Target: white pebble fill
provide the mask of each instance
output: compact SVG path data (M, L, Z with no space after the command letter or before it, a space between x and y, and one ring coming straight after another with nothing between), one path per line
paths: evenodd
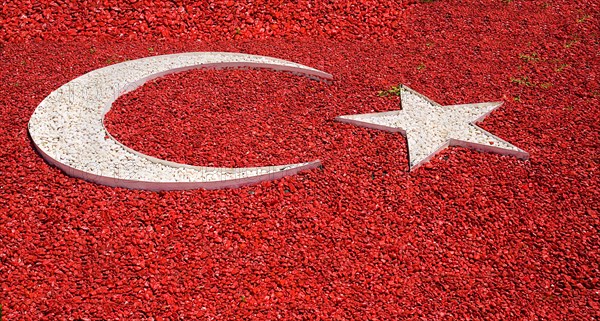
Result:
M192 166L165 161L144 155L129 148L116 141L106 130L103 121L105 115L119 96L138 87L147 81L167 74L195 68L256 67L294 72L318 79L332 79L331 75L309 67L275 58L235 53L199 52L158 56L128 61L95 70L73 80L54 91L39 104L29 122L29 133L36 147L49 162L56 165L69 174L106 185L156 190L177 189L236 187L242 185L293 174L299 170L319 166L320 161L274 166L247 168L221 168Z
M474 123L480 121L496 108L500 106L502 102L441 106L409 88L403 85L400 90L402 110L388 112L341 116L336 120L361 126L393 131L400 131L406 136L409 150L409 166L413 169L426 162L439 151L450 145L468 147L483 151L489 151L517 156L526 159L529 155L520 149L478 127Z

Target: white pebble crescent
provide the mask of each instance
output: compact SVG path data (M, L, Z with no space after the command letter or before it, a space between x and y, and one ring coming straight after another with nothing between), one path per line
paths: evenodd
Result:
M409 166L411 171L426 163L440 151L449 146L460 146L486 152L493 152L506 155L511 155L521 159L528 159L530 154L476 126L475 123L482 121L487 115L502 104L502 102L479 103L447 106L441 106L406 86L400 85L400 93L402 110L386 112L340 116L335 120L364 127L394 132L400 132L407 138L409 154Z
M137 152L115 140L104 127L104 117L119 96L135 89L149 80L169 74L196 68L211 68L215 69L236 67L255 68L264 68L295 73L316 79L333 79L330 74L299 64L275 58L237 53L197 52L157 56L128 61L95 70L81 76L60 87L44 99L35 110L29 122L29 132L34 145L46 161L56 166L69 175L108 186L152 190L171 190L232 188L278 178L320 166L320 161L263 167L237 168L199 167L162 160Z

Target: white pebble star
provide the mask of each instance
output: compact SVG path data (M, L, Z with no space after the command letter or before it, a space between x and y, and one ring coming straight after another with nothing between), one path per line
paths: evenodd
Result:
M435 154L449 146L459 146L477 150L515 156L521 159L528 159L528 153L476 126L474 124L481 121L490 113L502 104L502 102L496 102L442 106L405 86L400 86L401 110L377 113L338 116L335 120L360 126L393 132L400 132L406 137L408 144L410 170L413 170L430 160Z

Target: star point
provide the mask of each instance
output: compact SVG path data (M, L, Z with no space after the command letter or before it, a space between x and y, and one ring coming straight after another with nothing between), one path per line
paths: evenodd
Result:
M426 163L439 152L449 146L459 146L486 152L492 152L507 155L511 155L521 159L527 159L529 155L524 151L475 125L497 108L502 105L502 102L493 102L442 106L406 86L400 85L401 109L387 112L339 116L335 120L363 127L401 133L406 137L408 143L409 159L409 166L411 171Z

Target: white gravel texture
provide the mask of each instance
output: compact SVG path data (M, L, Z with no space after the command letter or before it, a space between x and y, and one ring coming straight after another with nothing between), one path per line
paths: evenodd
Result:
M98 69L81 76L62 86L45 98L36 109L29 122L29 133L36 147L47 160L65 170L68 174L111 186L131 187L126 182L147 182L151 184L133 186L157 190L168 189L182 189L176 183L203 182L224 182L223 184L195 185L187 184L185 188L211 187L215 188L239 186L239 180L257 177L251 183L292 174L302 169L318 166L320 161L295 164L249 168L225 168L199 167L169 162L144 155L124 146L115 140L106 130L103 123L104 116L110 109L114 101L121 95L138 87L148 80L172 73L197 68L254 67L288 71L319 79L332 79L331 75L315 69L295 63L275 58L235 53L199 52L157 56L128 61ZM160 183L170 183L168 188L162 188Z
M406 86L401 86L401 104L402 110L378 113L339 116L336 120L361 126L403 133L407 138L409 153L409 163L411 170L416 168L426 162L438 152L448 146L461 146L480 150L512 155L525 159L529 156L526 152L478 127L473 124L482 120L495 109L500 106L502 102L441 106Z

